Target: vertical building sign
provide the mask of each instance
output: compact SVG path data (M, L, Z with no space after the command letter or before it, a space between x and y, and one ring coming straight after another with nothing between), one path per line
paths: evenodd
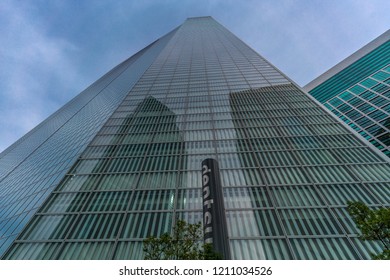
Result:
M204 242L212 244L214 250L222 255L224 259L230 259L230 249L228 239L227 226L224 205L223 198L223 194L220 177L218 163L215 159L205 159L202 163L202 179L203 201L203 218Z

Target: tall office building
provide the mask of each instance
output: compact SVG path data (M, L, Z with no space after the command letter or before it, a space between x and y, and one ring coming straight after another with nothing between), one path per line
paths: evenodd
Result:
M219 163L231 255L232 259L366 259L382 249L381 244L373 241L362 242L357 237L358 231L346 211L346 201L361 200L373 207L390 207L390 166L388 158L373 150L279 71L217 22L210 17L188 18L183 24L122 63L100 79L1 154L1 236L0 243L3 259L143 259L142 240L148 236L169 232L178 218L193 223L202 221L202 161L207 158L217 159Z
M345 123L360 134L386 155L390 157L390 29L380 36L341 62L314 80L304 87L310 94L323 104Z

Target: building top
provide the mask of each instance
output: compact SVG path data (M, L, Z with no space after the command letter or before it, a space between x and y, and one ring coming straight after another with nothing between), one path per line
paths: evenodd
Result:
M201 16L197 17L188 17L187 20L191 20L204 19L210 19L213 17L209 16Z
M305 91L310 91L327 80L346 68L358 60L374 50L383 44L390 40L390 29L357 51L328 70L305 86L304 87Z

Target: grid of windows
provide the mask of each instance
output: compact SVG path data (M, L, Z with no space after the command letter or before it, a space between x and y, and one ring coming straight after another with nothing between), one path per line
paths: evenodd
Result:
M361 135L379 150L390 158L390 29L377 38L310 83L305 87L313 97L322 103L340 119Z
M42 203L58 184L88 144L93 138L127 94L132 87L155 58L166 43L172 34L169 34L136 54L113 69L73 99L47 119L0 154L0 256L7 249Z
M219 161L231 250L233 259L369 259L369 253L381 250L381 245L375 242L362 242L357 238L358 232L346 211L346 201L361 200L374 207L390 206L390 164L377 155L262 58L214 20L207 17L188 19L174 34L168 43L86 148L5 255L6 259L142 259L142 240L150 235L159 235L170 230L177 219L184 219L191 223L202 222L201 161L206 158L214 158Z
M337 94L346 90L351 86L357 83L390 63L390 30L387 31L361 49L330 70L323 74L326 80L315 86L308 84L306 87L310 88L310 94L322 103L324 103ZM357 57L361 57L351 64L349 62ZM349 66L345 66L340 69L342 63ZM331 74L334 68L335 73L332 76ZM364 55L359 52L367 53Z
M325 106L341 119L364 137L385 154L390 157L390 65L387 65L378 71L325 102Z

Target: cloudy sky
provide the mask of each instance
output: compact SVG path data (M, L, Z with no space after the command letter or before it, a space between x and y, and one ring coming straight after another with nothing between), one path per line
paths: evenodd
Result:
M210 15L230 30L300 85L304 85L390 28L390 1L386 0L208 0L117 0L113 1L105 0L1 0L0 7L0 151L6 148L117 64L182 23L188 17Z

